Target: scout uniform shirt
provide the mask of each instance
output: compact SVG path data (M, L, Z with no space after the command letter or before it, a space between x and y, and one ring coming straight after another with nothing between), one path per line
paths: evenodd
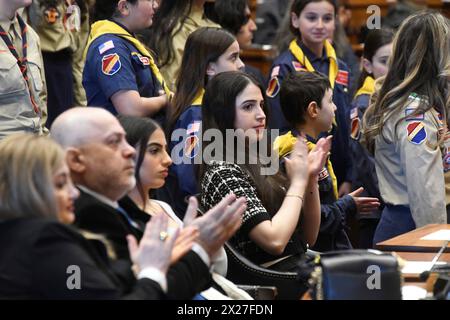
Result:
M41 48L43 52L57 52L67 50L72 53L72 72L73 76L75 105L86 105L86 98L84 90L82 86L82 72L84 64L83 57L83 53L86 45L89 32L89 22L88 5L86 0L59 0L55 1L35 0L29 10L29 17L41 40ZM84 2L84 7L82 11L76 2Z
M163 90L170 98L171 93L167 87L149 51L133 35L117 22L106 20L96 21L92 26L88 44L86 48L87 52L85 66L83 73L83 85L86 91L89 106L97 106L102 107L114 114L118 114L110 99L113 94L121 90L129 90L138 91L141 97L155 97L160 96Z
M169 88L174 91L176 87L175 84L180 68L186 42L190 34L196 30L203 27L213 27L220 28L220 25L216 24L205 17L203 8L199 8L196 6L192 6L191 13L190 11L187 18L179 31L180 26L179 22L176 27L173 29L176 34L172 34L172 44L174 52L173 60L161 68L161 73L168 83Z
M185 200L187 196L195 195L201 191L198 189L194 163L194 159L199 153L201 146L200 142L201 140L202 110L201 108L204 92L203 88L196 98L192 103L180 116L176 122L171 134L173 134L169 143L169 148L172 157L173 163L169 168L169 175L167 179L165 188L171 191L173 198L171 203L177 213L183 216L187 207Z
M350 101L348 93L349 81L349 70L345 63L336 58L335 50L329 42L325 40L324 47L324 53L322 57L317 57L305 46L300 42L295 40L291 42L289 49L280 55L274 62L271 72L271 78L267 87L267 94L269 98L271 108L271 112L269 120L269 127L272 129L279 129L282 134L293 129L284 117L280 104L279 95L280 88L283 80L289 73L300 71L317 71L327 76L333 89L333 101L337 107L336 116L336 122L333 126L332 159L339 185L345 181L351 181L352 177L352 167L349 149L349 123L348 116Z
M422 98L415 94L411 94L403 110L387 119L385 123L381 134L375 138L375 162L381 196L386 204L406 206L410 208L412 216L417 228L434 223L446 223L446 208L443 159L443 154L438 143L442 135L440 116L434 108L422 114L415 114Z
M338 199L338 195L337 180L330 159L328 159L324 167L321 171L318 176L319 193L321 208L321 219L319 233L315 245L311 248L318 251L343 250L352 248L351 243L346 232L347 227L346 220L347 216L353 216L356 212L356 204L351 195L346 195ZM277 137L274 143L274 149L278 154L280 158L288 156L292 151L298 138L289 131L287 134ZM307 136L307 141L308 151L314 150L315 142L313 138Z
M34 30L27 25L18 15L11 21L0 18L1 33L0 42L0 139L8 135L20 132L29 132L41 134L49 132L45 127L45 121L47 116L46 101L46 91L44 70L39 41L38 37ZM18 58L22 63L22 71L19 65Z
M355 190L360 187L364 187L364 191L360 196L381 198L379 191L377 178L375 168L375 160L368 152L364 146L360 143L361 135L361 131L363 115L369 104L371 95L375 92L375 81L371 76L367 76L361 88L359 88L352 103L352 108L350 112L350 137L349 146L351 151L353 163L353 169L352 188ZM360 214L359 218L365 219L368 218L379 218L381 215L381 209L377 209L369 213Z

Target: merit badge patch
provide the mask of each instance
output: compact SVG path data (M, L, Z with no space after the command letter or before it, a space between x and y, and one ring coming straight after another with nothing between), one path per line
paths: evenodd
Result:
M405 121L420 121L424 120L424 116L423 112L422 114L413 115L414 111L415 113L416 108L407 108L405 111Z
M346 86L348 86L348 83L349 73L346 71L339 70L336 79L336 83Z
M197 155L199 148L199 139L196 135L192 135L186 138L184 149L184 155L187 157L192 159L193 158Z
M408 123L407 130L408 139L411 143L416 144L420 144L424 142L427 136L427 133L424 124L421 122L413 122L409 124Z
M295 70L295 71L299 72L297 71L307 71L307 69L301 65L302 64L297 61L292 61L292 64Z
M121 66L120 58L118 54L116 53L112 53L114 54L105 55L102 59L102 72L106 75L111 76L115 74L120 70Z
M267 96L272 98L276 97L280 90L280 86L279 81L277 77L273 77L270 81L268 87L266 91Z
M115 47L113 41L114 40L110 40L98 46L99 53L102 54Z

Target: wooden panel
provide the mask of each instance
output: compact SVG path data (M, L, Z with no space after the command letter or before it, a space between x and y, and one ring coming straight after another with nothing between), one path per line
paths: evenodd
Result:
M270 46L264 46L262 47L256 47L244 50L241 53L241 57L244 63L252 66L259 69L266 78L271 67L273 61L276 55L276 51Z

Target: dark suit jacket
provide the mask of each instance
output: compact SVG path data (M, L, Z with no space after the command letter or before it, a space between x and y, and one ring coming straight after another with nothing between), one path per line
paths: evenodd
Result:
M112 244L117 254L118 259L113 268L116 274L121 280L125 286L133 285L135 279L131 272L131 264L126 237L129 234L133 234L139 241L142 237L144 224L140 222L140 230L130 225L126 218L115 209L105 204L88 194L80 190L80 196L75 202L76 224L79 228L104 235ZM168 290L167 295L169 299L191 299L198 293L210 287L212 279L208 268L198 255L191 251L169 269L167 276Z
M131 299L163 299L165 296L158 284L150 279L143 279L136 281L130 292L125 293L118 280L109 267L107 257L102 255L84 238L74 229L52 220L41 218L19 218L0 222L0 299L116 299L120 298ZM75 266L79 268L80 289L69 289L67 285L77 283L74 278L77 271L68 271L69 266Z

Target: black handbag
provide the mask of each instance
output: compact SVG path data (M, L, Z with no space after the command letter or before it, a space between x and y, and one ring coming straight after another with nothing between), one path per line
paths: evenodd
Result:
M401 272L397 258L391 254L373 250L350 250L348 251L335 251L320 254L308 262L310 273L308 282L312 292L312 298L319 300L402 300L401 289L402 281ZM304 270L308 270L307 266Z

